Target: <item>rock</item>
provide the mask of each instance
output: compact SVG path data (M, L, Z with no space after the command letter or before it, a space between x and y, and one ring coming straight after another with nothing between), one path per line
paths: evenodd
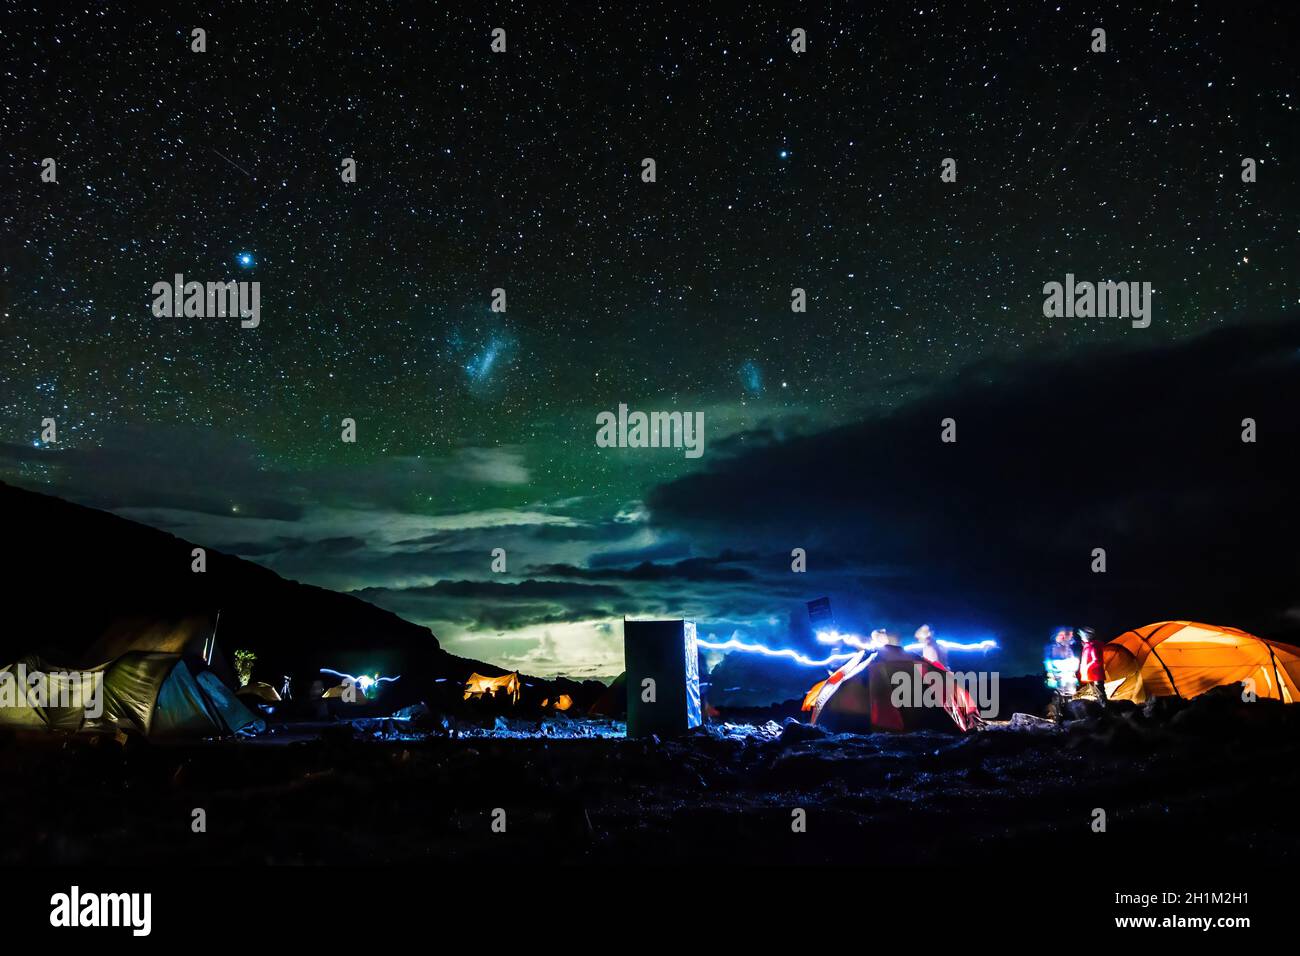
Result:
M1127 717L1140 713L1140 706L1129 700L1112 700L1107 703L1106 708L1108 714L1112 714L1121 717Z
M720 722L709 721L691 729L684 737L688 740L693 739L716 741L724 741L732 743L764 742L778 739L781 733L781 726L770 720L760 725L744 723Z
M1209 705L1194 704L1175 713L1168 722L1169 728L1181 734L1204 735L1225 732L1230 729L1232 721L1230 712L1225 712L1221 708Z
M815 740L822 740L829 736L826 730L816 725L805 724L793 718L786 718L783 723L783 727L780 734L779 740L781 744L788 745Z
M1097 717L1093 716L1080 719L1071 720L1067 720L1064 725L1065 729L1072 735L1077 737L1083 735L1091 734L1098 731L1101 727L1101 720Z
M1100 717L1103 712L1103 707L1098 700L1087 698L1075 698L1067 702L1065 716L1067 720L1083 720Z
M1148 749L1148 740L1145 734L1131 721L1121 719L1114 722L1104 733L1100 734L1098 738L1106 749L1120 753L1133 753Z
M1172 696L1163 696L1148 698L1142 709L1144 715L1147 719L1162 723L1166 722L1188 705L1186 700Z
M1018 712L1013 714L1008 724L1008 729L1019 731L1044 731L1055 732L1061 729L1054 721L1028 714Z

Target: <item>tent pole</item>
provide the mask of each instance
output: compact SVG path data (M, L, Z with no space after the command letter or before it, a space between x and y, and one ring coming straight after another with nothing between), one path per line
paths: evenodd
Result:
M205 657L205 665L210 667L212 658L215 651L215 647L217 631L219 624L221 609L218 609L212 634L210 638L210 642L208 652Z
M1172 673L1159 654L1154 647L1151 647L1151 651L1156 657L1161 664L1168 678L1176 696L1181 698L1181 694L1178 689L1174 680Z
M1264 642L1268 648L1273 665L1279 701L1285 702L1284 691L1284 687L1280 680L1280 676L1277 663L1276 656L1270 643L1266 640Z
M1171 687L1174 691L1175 695L1181 698L1181 694L1178 690L1171 671L1160 656L1155 647L1148 639L1144 637L1136 629L1132 632L1137 634L1140 640L1147 645L1151 653L1155 655L1157 659L1161 664L1169 680ZM1152 633L1153 638L1162 628L1158 628ZM1167 622L1170 623L1179 623L1177 622Z

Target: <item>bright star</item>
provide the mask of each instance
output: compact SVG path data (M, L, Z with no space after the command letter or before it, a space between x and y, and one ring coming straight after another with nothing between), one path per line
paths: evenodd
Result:
M250 252L242 252L237 255L237 261L242 268L251 268L255 263L254 255Z

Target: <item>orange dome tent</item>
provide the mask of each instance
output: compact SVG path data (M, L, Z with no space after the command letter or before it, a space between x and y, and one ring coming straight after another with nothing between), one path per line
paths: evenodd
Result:
M812 714L809 722L835 733L869 733L878 731L951 730L954 724L961 731L971 730L979 720L978 708L965 688L958 683L944 681L948 668L893 646L883 646L871 651L861 650L827 678L812 687L805 697L802 709ZM937 675L938 706L929 706L919 697L896 694L898 673L904 673L919 685Z
M1278 699L1290 704L1300 701L1300 649L1256 636L1237 629L1186 621L1165 621L1127 631L1104 646L1104 658L1109 696L1113 699L1144 701L1149 697L1175 695L1190 699L1218 686L1252 679L1257 698Z

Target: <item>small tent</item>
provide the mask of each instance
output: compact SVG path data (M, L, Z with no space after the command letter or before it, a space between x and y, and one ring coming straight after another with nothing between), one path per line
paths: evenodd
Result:
M1195 697L1217 686L1251 680L1257 697L1294 703L1300 700L1300 648L1261 638L1238 629L1184 621L1165 621L1127 631L1104 646L1103 658L1108 695L1113 699L1141 702L1153 696Z
M331 687L323 693L322 699L329 700L339 700L345 703L367 703L369 698L366 692L366 684L360 680L346 679L339 684Z
M488 677L472 672L467 681L463 696L463 700L480 699L487 695L494 697L499 693L509 697L512 703L518 703L521 691L521 684L517 673L512 673L496 677Z
M861 651L807 693L802 710L811 711L811 723L835 733L868 733L881 731L952 730L968 731L978 721L978 711L965 689L949 678L950 672L941 665L887 644L870 652Z
M255 704L259 703L272 704L283 702L281 696L270 684L259 681L252 681L236 691L236 695L241 698L246 699Z

